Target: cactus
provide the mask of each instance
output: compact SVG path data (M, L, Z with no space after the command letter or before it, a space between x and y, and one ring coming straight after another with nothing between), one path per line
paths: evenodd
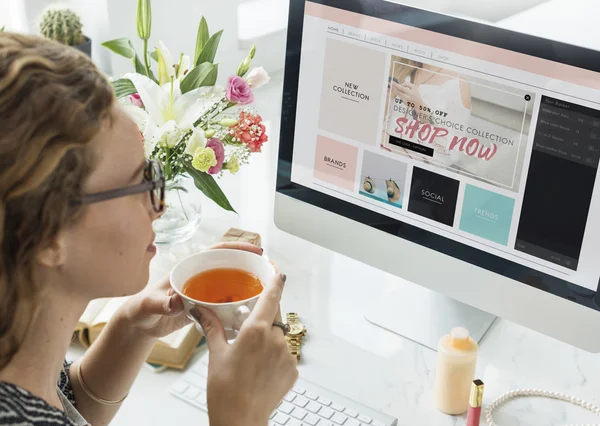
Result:
M77 46L85 41L82 31L82 24L79 15L68 9L62 10L49 10L42 16L40 24L40 32L45 37L70 46Z

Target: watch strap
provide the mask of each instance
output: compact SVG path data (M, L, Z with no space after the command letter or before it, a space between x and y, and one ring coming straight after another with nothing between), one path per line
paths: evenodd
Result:
M302 335L296 336L290 336L286 336L286 340L288 344L288 348L291 355L295 356L299 361L301 356L301 351L300 349L302 341ZM298 317L298 313L291 312L286 314L286 319L288 324L293 323L299 323Z
M287 339L289 351L291 355L296 357L298 361L299 359L300 361L301 353L300 347L301 345L301 339L296 337L292 337L294 338L289 338Z

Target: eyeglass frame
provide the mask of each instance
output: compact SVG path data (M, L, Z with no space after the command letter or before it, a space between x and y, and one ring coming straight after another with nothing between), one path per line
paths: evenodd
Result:
M144 178L148 180L136 185L95 193L84 195L76 199L71 200L72 205L80 206L105 201L122 197L146 192L150 193L152 207L156 213L162 213L165 209L165 180L162 168L159 162L155 160L146 160L146 167L144 170ZM154 191L161 188L158 210L155 204L155 196ZM152 171L155 169L159 173L158 179L152 181Z

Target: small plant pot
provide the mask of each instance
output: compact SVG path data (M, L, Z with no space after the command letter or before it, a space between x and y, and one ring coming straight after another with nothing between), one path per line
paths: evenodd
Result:
M72 46L75 48L86 54L87 56L91 58L91 52L92 44L91 39L86 36L84 36L85 40L84 42L78 45Z

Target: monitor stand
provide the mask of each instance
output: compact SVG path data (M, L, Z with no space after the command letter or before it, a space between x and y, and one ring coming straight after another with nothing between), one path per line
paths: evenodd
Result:
M451 329L458 326L467 328L473 338L479 343L495 320L495 316L415 284L402 280L397 280L374 299L373 303L368 306L365 319L374 324L436 351L440 338L449 333Z

